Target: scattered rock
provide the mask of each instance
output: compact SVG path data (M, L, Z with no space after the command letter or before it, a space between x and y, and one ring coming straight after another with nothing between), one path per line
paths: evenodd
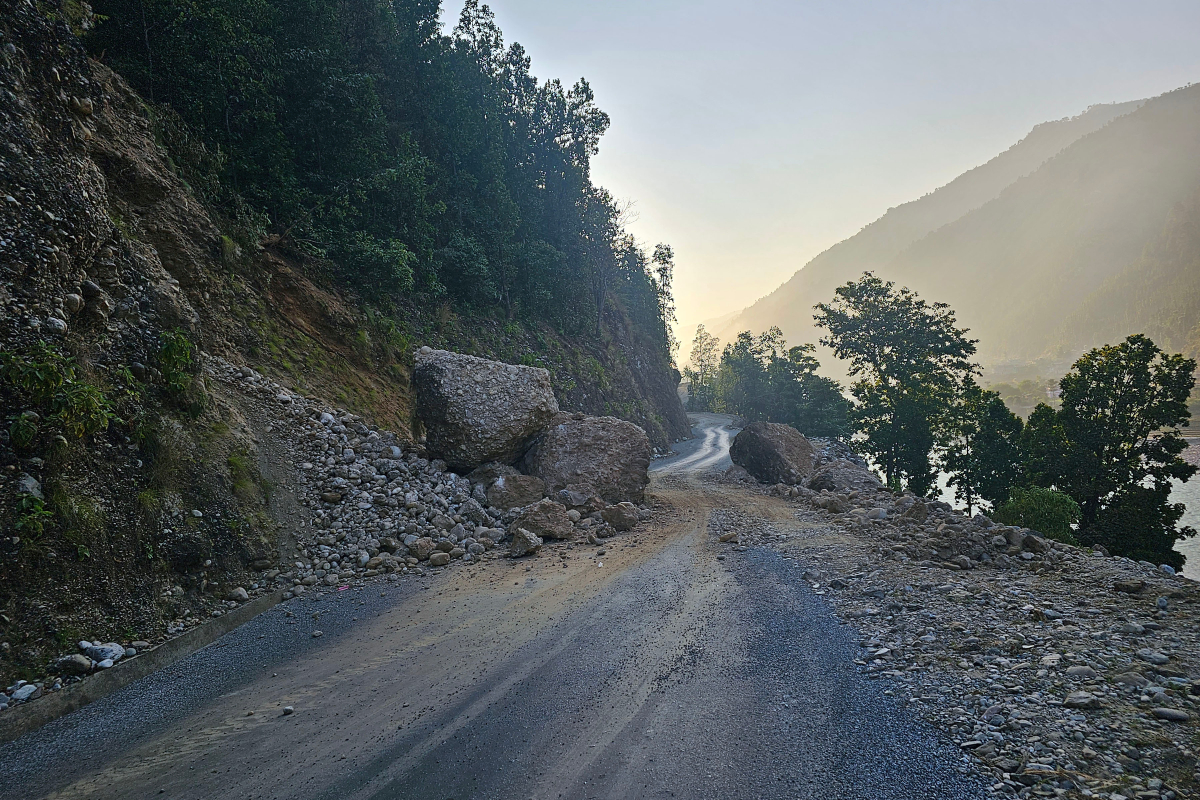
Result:
M512 536L512 540L510 544L509 552L512 557L521 557L527 555L535 554L542 546L543 540L527 530L520 528L516 528Z
M625 531L632 530L639 522L638 508L633 504L626 501L606 508L601 511L602 519L618 531Z
M513 521L512 526L527 531L540 538L566 540L574 538L575 529L564 506L549 499L544 499L524 509L518 517Z
M55 664L54 669L59 673L69 675L83 675L88 673L92 667L92 660L88 657L84 655L76 653L65 656L59 659Z
M1188 713L1178 709L1163 707L1158 707L1151 709L1152 715L1158 719L1173 722L1186 722L1192 718Z
M1070 694L1064 699L1063 704L1066 708L1083 709L1093 709L1101 707L1101 703L1100 698L1086 691L1078 691Z

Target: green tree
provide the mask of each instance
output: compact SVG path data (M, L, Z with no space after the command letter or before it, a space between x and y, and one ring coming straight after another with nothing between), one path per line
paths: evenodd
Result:
M1001 524L1029 528L1058 541L1070 544L1078 544L1072 532L1072 525L1080 521L1081 513L1079 506L1070 496L1056 490L1039 487L1013 487L1008 500L997 506L992 515L993 520Z
M720 343L718 338L708 333L703 324L697 326L691 350L689 364L682 370L690 382L690 409L698 411L712 411L715 407L716 380L721 358Z
M1187 402L1194 383L1195 360L1164 353L1145 335L1132 335L1119 344L1093 349L1080 358L1060 383L1062 407L1057 413L1042 405L1033 412L1027 431L1029 474L1038 484L1056 487L1070 495L1081 507L1080 540L1086 544L1101 544L1114 553L1181 566L1184 558L1173 550L1176 541L1196 534L1189 528L1176 528L1182 509L1167 502L1173 480L1187 481L1198 469L1180 457L1187 445L1179 431L1190 419Z
M979 369L971 361L976 342L965 337L967 330L958 328L953 311L944 303L928 303L906 288L898 289L867 271L860 279L837 288L833 302L816 305L815 322L829 333L819 341L832 348L838 357L850 361L850 375L857 378L850 390L856 401L850 420L865 437L864 447L884 473L889 486L896 488L904 486L923 496L934 487L936 475L931 457L945 412L961 382Z
M837 382L816 374L820 364L812 354L813 345L800 345L789 348L779 327L773 327L757 337L744 331L724 349L716 377L716 408L739 415L751 421L773 421L792 425L806 435L840 437L847 434L847 403Z
M1019 481L1021 460L1020 441L1024 426L1019 417L1011 412L998 393L982 389L968 376L947 414L944 429L945 438L941 451L941 464L955 490L956 498L965 503L970 514L982 500L997 505L1007 501L1010 488Z

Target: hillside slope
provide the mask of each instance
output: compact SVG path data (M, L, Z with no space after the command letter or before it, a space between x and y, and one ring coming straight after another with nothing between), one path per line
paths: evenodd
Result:
M1026 137L993 159L919 199L888 210L886 214L857 233L814 258L782 286L721 325L708 327L723 341L730 341L741 329L757 332L778 324L791 342L816 341L811 322L811 306L832 296L833 288L867 270L880 270L906 248L923 237L992 200L1016 180L1037 170L1044 162L1078 139L1103 127L1116 118L1134 111L1141 102L1093 106L1078 116L1035 126Z
M1195 193L1175 205L1159 234L1147 244L1140 258L1102 284L1083 300L1077 309L1062 321L1054 336L1073 350L1082 350L1114 341L1131 333L1144 333L1165 349L1184 353L1193 358L1200 356L1200 188Z
M333 264L280 231L253 238L219 213L181 175L180 152L161 144L163 110L148 103L107 66L88 59L66 16L16 0L0 0L0 196L0 585L0 683L44 673L47 659L83 638L110 641L160 635L173 619L197 619L224 602L226 587L267 585L263 573L286 557L296 525L295 468L273 444L278 438L243 397L200 370L208 354L262 372L301 394L412 438L411 353L426 344L548 368L562 409L622 416L643 426L659 449L690 430L675 390L678 379L644 307L630 307L634 292L609 294L598 323L581 331L448 299L399 296L383 310L366 302Z
M1072 356L1071 346L1098 322L1077 316L1078 329L1067 338L1057 335L1062 318L1071 316L1090 293L1137 260L1148 243L1160 232L1172 208L1200 187L1200 85L1157 96L1135 111L1072 144L1031 175L1016 182L994 200L907 248L880 273L929 297L949 303L980 343L979 355L984 364L1030 361L1043 356Z

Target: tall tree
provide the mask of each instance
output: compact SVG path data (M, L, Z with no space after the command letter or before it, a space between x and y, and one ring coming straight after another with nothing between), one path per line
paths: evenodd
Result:
M1190 419L1187 402L1194 384L1195 360L1164 353L1145 335L1132 335L1119 344L1093 349L1080 358L1060 383L1062 407L1057 413L1043 406L1034 411L1027 436L1031 476L1042 485L1050 485L1069 494L1081 507L1080 538L1085 544L1101 543L1115 553L1154 557L1161 563L1182 564L1182 557L1173 551L1174 542L1195 534L1190 528L1175 528L1183 509L1168 502L1172 480L1187 481L1198 469L1180 457L1187 445L1179 431Z
M945 427L945 438L941 451L941 464L955 490L956 498L965 503L969 513L984 500L995 507L1007 501L1010 489L1017 484L1020 476L1021 456L1020 442L1024 424L1007 406L997 392L982 389L968 376L948 412Z
M716 381L721 355L719 339L707 332L703 324L697 326L688 364L683 371L690 382L690 409L700 411L714 411Z
M723 352L716 378L716 405L720 410L736 414L753 421L769 421L787 423L809 436L841 437L847 435L847 403L837 382L816 374L820 364L812 354L813 345L800 345L789 348L779 327L773 327L758 336L743 331Z
M860 279L837 288L833 302L816 305L815 323L829 333L819 341L850 362L850 375L857 378L850 388L856 403L850 415L865 439L865 447L883 472L890 487L906 486L921 496L933 489L936 475L931 458L945 410L961 382L979 369L971 360L977 342L966 337L967 330L958 328L953 311L944 303L927 303L906 287L899 289L866 271Z

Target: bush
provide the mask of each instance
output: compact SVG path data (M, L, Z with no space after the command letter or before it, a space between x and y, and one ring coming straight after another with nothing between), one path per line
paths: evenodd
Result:
M1071 526L1082 518L1080 507L1071 497L1060 491L1037 487L1024 488L1015 488L1011 491L1009 501L998 507L992 515L993 520L1001 524L1030 528L1049 538L1069 544L1077 544Z

